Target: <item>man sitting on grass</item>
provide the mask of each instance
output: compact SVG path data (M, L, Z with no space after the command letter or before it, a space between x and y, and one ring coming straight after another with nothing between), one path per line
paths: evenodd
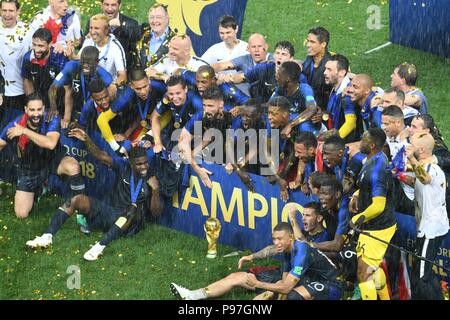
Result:
M147 184L152 188L152 202L160 201L156 177L150 177L147 153L144 148L138 147L132 149L129 155L129 161L117 157L113 158L104 151L99 149L82 129L76 128L70 131L69 136L84 141L89 152L93 154L95 158L113 169L116 173L116 182L113 190L107 190L109 197L103 201L81 194L76 196L58 208L51 220L49 226L43 235L37 237L33 240L27 241L26 245L31 248L44 248L51 245L53 237L63 225L77 210L85 216L90 229L99 229L106 232L105 237L84 254L84 259L91 261L97 260L107 245L121 236L131 236L140 231L144 225L144 211L146 199L150 196Z

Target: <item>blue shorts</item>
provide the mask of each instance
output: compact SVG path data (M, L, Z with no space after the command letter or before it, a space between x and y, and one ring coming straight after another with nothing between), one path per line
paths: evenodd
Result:
M269 283L275 283L281 280L282 280L282 276L283 274L280 268L276 269L270 270L265 270L255 274L255 276L259 281ZM266 291L266 290L259 288L255 288L255 293L260 294Z
M111 206L105 201L99 200L93 197L89 197L90 205L91 208L90 215L87 219L87 222L90 229L99 230L107 232L120 216L123 216L127 213L122 210L120 210Z
M120 217L125 217L128 211L129 210L124 209L120 209L112 206L110 206L108 202L91 197L89 197L90 204L91 208L90 215L87 219L87 222L90 229L96 230L100 230L104 232L108 231ZM141 214L135 218L133 222L126 230L122 232L122 236L131 236L139 232L144 226L145 220L143 214Z
M19 166L17 169L17 181L16 190L25 192L29 192L33 193L39 190L43 185L48 175L48 169L40 170L30 170Z
M296 287L303 286L308 292L314 300L340 300L342 296L343 290L343 286L338 282L336 283L327 281L319 280L313 280L306 277L302 277L296 286Z
M16 166L17 178L17 183L16 190L27 192L35 192L42 188L48 177L50 173L56 173L61 160L65 157L65 153L62 148L58 150L54 156L47 165L42 168L38 169L31 169L18 165Z

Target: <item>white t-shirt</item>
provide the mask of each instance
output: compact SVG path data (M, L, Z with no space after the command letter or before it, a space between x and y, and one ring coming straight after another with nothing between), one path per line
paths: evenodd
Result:
M225 42L221 42L213 45L202 55L201 59L205 61L210 64L216 63L222 61L227 61L232 59L243 55L248 54L247 47L248 47L248 43L242 40L238 40L238 44L231 50L227 48Z
M66 40L76 40L81 38L82 34L80 19L77 13L75 13L67 20L67 27L65 31L59 33L57 38L56 43L60 44L64 47L66 47ZM40 28L44 26L50 18L53 18L50 10L50 6L49 6L41 12L37 13L35 17L32 21L31 24L34 29ZM56 23L61 23L61 18L57 20L56 19ZM68 13L72 12L69 8Z
M407 106L405 106L402 110L404 116L404 120L405 119L418 115L419 115L419 111L418 111L414 108Z
M182 66L178 65L178 63L173 60L169 59L171 58L166 58L154 65L153 67L157 72L166 74L170 76L171 75L178 69L185 69L191 71L196 72L200 66L205 65L206 65L206 63L200 59L196 57L191 57L191 58L187 65L186 66Z
M422 184L417 178L415 184L415 211L417 230L417 237L425 237L430 239L447 234L449 227L449 222L446 209L446 182L445 175L441 168L436 164L427 164L424 168L432 178L431 183L426 185Z
M33 30L29 29L28 25L19 20L14 28L5 28L0 17L0 42L1 46L0 51L0 70L2 75L5 80L5 96L12 97L24 94L23 84L23 80L21 76L21 69L23 57L27 51L31 49L31 42Z
M107 43L101 48L98 47L91 38L85 40L82 47L80 51L80 56L83 49L88 46L93 46L98 48L100 52L99 57L99 66L103 67L113 77L113 81L117 79L117 72L126 70L126 61L124 49L120 43L114 35L109 34L109 39Z

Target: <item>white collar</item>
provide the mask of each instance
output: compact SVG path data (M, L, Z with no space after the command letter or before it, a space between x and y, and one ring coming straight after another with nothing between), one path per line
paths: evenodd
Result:
M400 143L403 141L401 140L400 139L400 134L394 137L389 137L388 140L390 143Z
M100 47L92 40L94 42L94 46L99 49L99 51L105 47L112 41L115 39L116 39L114 35L111 33L109 33L108 36L109 36L108 40L105 44L104 46Z

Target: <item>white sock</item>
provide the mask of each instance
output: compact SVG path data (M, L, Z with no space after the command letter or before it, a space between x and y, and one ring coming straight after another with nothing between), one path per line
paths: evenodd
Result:
M207 299L207 297L208 297L205 289L203 287L202 289L198 289L196 290L190 291L190 295L193 300L200 300Z

